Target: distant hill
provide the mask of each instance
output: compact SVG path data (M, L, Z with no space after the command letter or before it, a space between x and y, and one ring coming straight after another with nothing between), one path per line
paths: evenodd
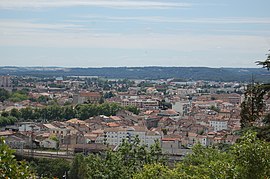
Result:
M189 80L197 80L220 81L251 81L252 75L256 81L270 82L270 72L264 69L258 68L219 68L197 67L114 67L92 68L73 68L51 67L0 67L0 75L7 75L28 76L28 75L40 77L47 77L70 76L97 76L109 78L117 78L140 79L158 79L177 78Z

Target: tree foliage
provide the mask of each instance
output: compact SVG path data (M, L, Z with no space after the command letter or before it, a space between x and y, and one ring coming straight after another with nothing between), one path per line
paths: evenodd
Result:
M20 111L18 109L14 108L10 110L10 114L9 115L14 117L19 118L21 115Z
M234 174L239 178L251 179L258 178L265 178L270 177L270 144L267 142L258 139L255 132L247 132L240 140L240 142L233 146L231 153L232 153L233 157L233 165L236 172Z
M270 178L270 144L264 141L258 139L255 132L248 131L240 140L240 142L232 146L229 151L225 152L219 150L215 148L210 147L206 148L200 145L195 146L193 149L193 153L184 158L183 162L178 163L175 168L169 168L163 165L157 164L148 165L144 166L143 170L135 174L133 178L177 178L198 179L202 178L219 179L235 178L240 179L259 179Z
M10 116L6 117L0 116L0 127L9 125L13 125L17 120L17 118Z
M122 141L123 142L117 151L114 152L110 150L105 153L106 154L100 155L96 155L92 154L85 158L85 163L87 167L87 178L108 178L112 179L117 178L121 179L122 178L131 178L133 174L142 170L143 166L147 164L161 163L165 163L165 159L161 156L161 149L158 143L152 146L150 149L145 146L147 145L140 145L140 141L136 137L133 142Z
M43 158L35 159L31 158L30 161L31 159L30 165L31 167L35 172L37 176L47 178L63 178L64 175L67 174L70 168L70 162L64 159L49 159Z
M84 179L86 176L86 165L84 156L81 154L77 154L73 160L72 164L71 165L69 176L70 179Z
M263 85L253 85L253 84L248 86L246 91L245 94L245 98L241 105L241 115L240 113L241 119L241 127L248 127L253 125L261 121L259 121L264 112L265 102L264 104L264 99L265 95L269 92L269 86L267 85L261 84Z
M143 145L142 146L137 138L132 142L124 141L117 151L108 151L100 155L91 154L85 158L82 154L76 155L70 167L69 162L62 159L34 159L37 161L31 163L38 176L48 177L50 178L55 177L62 178L64 174L68 174L68 178L74 178L78 179L89 178L112 179L116 178L123 179L131 178L140 179L156 178L157 179L164 178L175 179L179 178L190 179L202 179L200 178L221 179L233 178L242 179L261 179L270 178L270 143L258 139L255 132L247 131L244 136L240 138L239 142L231 146L226 152L213 147L204 147L198 144L192 149L192 153L187 155L182 162L177 163L174 167L169 167L162 156L160 146L157 144L151 147L150 149ZM30 178L34 176L24 162L20 163L13 159L12 152L2 141L0 148L0 174L6 178Z
M126 106L124 109L133 113L134 114L139 115L140 111L136 106Z
M139 114L140 110L136 107L132 106L123 107L116 103L105 103L101 104L81 104L74 107L70 105L64 106L55 105L51 105L41 108L33 108L29 107L23 108L18 111L15 109L10 112L10 116L11 115L20 119L20 118L24 120L43 119L50 121L54 120L58 120L71 119L75 117L84 120L94 116L103 115L109 116L114 115L120 110L124 109L132 112L136 114Z
M144 166L142 171L135 174L134 174L133 178L136 179L171 179L188 178L186 174L180 174L180 173L175 170L177 169L171 169L167 166L159 163L155 164L148 164Z
M13 154L14 152L6 145L4 140L1 137L0 139L0 178L7 179L14 179L12 178L20 179L31 178L35 178L35 177L29 167L24 160L20 162L16 161Z
M262 67L267 69L269 72L270 68L270 53L268 53L267 56L266 60L262 61L256 61L257 65L261 65Z
M0 102L2 102L6 100L10 97L10 94L7 90L0 88Z
M111 98L115 96L111 91L109 92L104 92L106 93L102 96L106 99Z
M10 101L15 102L19 102L25 100L29 99L28 98L28 95L23 93L18 92L14 92L9 99Z

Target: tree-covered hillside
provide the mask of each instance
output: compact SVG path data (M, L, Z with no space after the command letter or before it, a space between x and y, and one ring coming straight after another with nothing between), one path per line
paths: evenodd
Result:
M115 67L93 68L71 68L49 67L41 68L43 67L0 67L0 75L20 75L43 76L99 76L109 78L118 78L141 79L156 79L179 78L189 80L198 80L221 81L250 81L253 75L256 81L269 81L269 74L264 70L260 68L218 68L196 67Z

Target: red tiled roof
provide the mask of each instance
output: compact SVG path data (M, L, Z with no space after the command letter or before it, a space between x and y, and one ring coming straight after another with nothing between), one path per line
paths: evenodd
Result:
M65 122L69 123L78 124L78 123L81 124L85 124L85 121L80 120L75 118L71 119Z
M110 127L119 127L120 125L116 123L112 122L105 124Z
M100 93L96 92L80 92L80 96L83 97L100 97L101 96Z
M163 138L160 140L165 141L174 141L178 140L179 141L181 139L175 138Z
M14 134L14 132L10 131L0 131L0 136L6 136Z

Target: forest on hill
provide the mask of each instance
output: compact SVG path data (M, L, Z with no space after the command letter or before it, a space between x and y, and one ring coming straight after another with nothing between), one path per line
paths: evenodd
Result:
M264 69L260 68L219 68L197 67L113 67L91 68L73 68L51 67L0 67L0 75L32 76L42 77L75 76L96 76L108 78L117 78L124 79L122 78L135 79L158 79L179 78L187 80L195 80L218 81L229 81L250 82L253 77L256 82L269 82L270 80L269 74Z

